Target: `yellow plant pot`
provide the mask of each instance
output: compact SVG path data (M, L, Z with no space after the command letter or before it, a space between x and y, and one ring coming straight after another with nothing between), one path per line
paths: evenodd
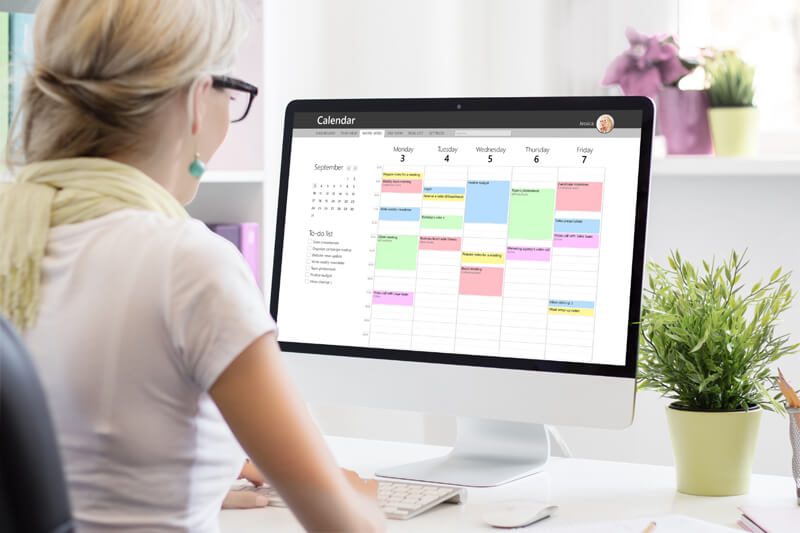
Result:
M691 411L668 406L666 410L676 469L678 491L687 494L707 496L729 496L748 493L757 437L762 411L759 407L748 411Z
M719 156L755 155L758 151L758 134L759 110L755 107L717 107L709 109L709 124L715 152Z

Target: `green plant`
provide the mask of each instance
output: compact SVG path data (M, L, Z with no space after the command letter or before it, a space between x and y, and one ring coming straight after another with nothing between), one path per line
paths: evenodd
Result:
M706 61L705 68L709 83L708 93L710 101L712 107L737 107L752 106L754 91L753 81L754 77L754 68L747 64L734 51L724 51L716 53Z
M669 269L649 261L649 286L644 290L643 309L640 331L639 387L660 392L684 408L699 410L731 410L758 406L783 413L783 407L777 400L778 386L769 366L783 356L796 352L800 344L789 345L788 335L776 335L775 328L781 313L788 309L794 297L789 282L790 273L783 273L779 267L765 284L761 280L745 292L740 276L748 262L733 250L729 259L718 266L703 261L702 270L683 260L677 250L668 257Z

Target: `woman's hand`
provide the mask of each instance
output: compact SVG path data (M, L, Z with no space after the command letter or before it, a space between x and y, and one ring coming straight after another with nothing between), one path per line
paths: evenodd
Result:
M230 490L227 494L222 505L222 509L240 509L259 508L267 506L269 502L268 498L262 494L253 491L243 490ZM236 479L245 479L257 487L265 484L265 479L262 473L248 460L247 460L238 478Z
M250 482L257 487L263 485L265 482L265 478L262 473L258 470L252 462L248 459L245 464L238 478L236 479L245 479Z
M223 501L222 506L223 509L239 509L262 508L267 506L269 502L268 498L265 496L256 492L245 490L229 490Z
M378 481L374 479L362 479L356 472L345 469L342 469L348 482L355 488L358 493L375 501L377 500L378 488Z

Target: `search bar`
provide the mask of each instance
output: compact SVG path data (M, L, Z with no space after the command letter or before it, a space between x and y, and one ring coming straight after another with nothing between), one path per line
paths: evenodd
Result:
M511 130L491 129L466 129L464 130L455 130L455 137L511 137Z

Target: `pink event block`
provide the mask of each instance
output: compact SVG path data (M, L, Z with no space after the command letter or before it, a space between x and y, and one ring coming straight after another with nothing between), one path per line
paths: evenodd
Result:
M449 251L459 251L461 248L461 237L440 237L420 236L419 241L419 249L422 250Z
M504 269L495 267L483 267L461 266L459 293L463 295L502 296Z
M557 233L553 235L553 246L561 248L582 248L586 249L597 248L599 247L599 235L595 234L573 234Z
M397 291L373 291L372 304L391 305L412 306L414 299L414 293Z
M506 260L527 261L541 261L548 262L551 258L551 249L542 247L507 247Z
M419 179L386 179L382 181L381 192L401 193L422 193L423 185L423 180Z
M603 183L599 182L559 182L556 197L556 210L561 211L590 211L597 212L601 211Z

